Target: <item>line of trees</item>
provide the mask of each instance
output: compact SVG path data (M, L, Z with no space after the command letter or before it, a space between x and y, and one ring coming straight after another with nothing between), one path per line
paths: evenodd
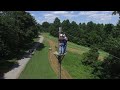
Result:
M84 57L82 61L84 65L88 65L94 68L92 73L98 77L104 79L115 79L120 78L120 43L120 19L117 24L118 25L108 24L97 24L91 21L87 23L80 23L78 24L74 21L70 22L68 19L63 21L62 23L61 23L59 18L56 17L53 23L44 22L41 26L43 29L44 27L44 32L48 32L53 36L58 37L58 27L62 26L63 32L65 32L69 40L70 41L75 43L79 45L87 46L88 47L92 47L90 51L88 53L84 54ZM104 61L98 61L98 55L99 57L98 49L104 50L110 54ZM114 12L113 14L120 14L119 10L118 12ZM112 56L113 55L115 56Z
M93 47L93 46L103 50L110 53L111 54L117 56L115 57L120 57L120 53L118 53L120 49L120 22L119 20L116 26L112 24L97 24L91 21L86 24L87 23L80 23L78 24L74 21L73 20L70 24L70 21L68 19L63 21L62 23L61 23L59 18L55 18L54 22L53 23L43 22L43 24L41 25L44 31L44 32L48 32L53 36L58 37L58 27L61 26L62 26L63 30L63 32L65 32L69 40L70 41L75 43L79 45L85 45L83 46Z
M30 14L30 13L23 11L0 11L0 60L13 58L13 57L17 55L26 48L33 42L33 38L38 37L38 32L40 28L40 26L36 21Z

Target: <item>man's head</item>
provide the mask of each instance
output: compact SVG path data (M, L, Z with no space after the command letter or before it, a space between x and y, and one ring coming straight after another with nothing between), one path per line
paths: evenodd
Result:
M66 37L65 33L64 35L63 33L63 37Z
M64 34L60 34L60 37L64 36L62 35Z

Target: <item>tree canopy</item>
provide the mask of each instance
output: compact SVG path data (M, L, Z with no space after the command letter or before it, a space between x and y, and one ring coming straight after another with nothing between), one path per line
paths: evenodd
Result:
M37 37L38 35L39 24L36 21L33 16L30 15L30 13L23 11L1 11L0 16L0 59L7 58L11 57L17 54L26 47L29 43L33 42L33 38Z

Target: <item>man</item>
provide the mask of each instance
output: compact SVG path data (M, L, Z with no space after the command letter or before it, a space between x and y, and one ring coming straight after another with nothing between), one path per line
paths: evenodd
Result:
M67 43L68 39L65 34L63 35L64 39L64 53L66 53L66 51Z
M63 34L60 34L59 39L59 54L64 54L64 39Z

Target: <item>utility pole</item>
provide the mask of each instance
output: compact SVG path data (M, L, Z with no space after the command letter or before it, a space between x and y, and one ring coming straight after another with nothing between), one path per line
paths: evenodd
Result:
M59 65L58 76L59 74L58 78L61 79L61 64L63 59L65 55L65 54L60 55L57 51L55 52L54 53L54 54L58 60L58 67ZM59 33L58 40L59 38L59 37L62 31L62 27L59 27ZM59 49L59 40L58 42L58 51Z
M59 73L58 76L59 74L59 79L61 79L61 63L62 59L61 61L61 55L59 55L58 58L59 69ZM62 31L62 27L59 27L59 35L58 40ZM59 49L59 40L58 42L58 51Z
M61 56L58 56L58 60L59 68L59 73L58 76L59 74L59 79L61 79Z

